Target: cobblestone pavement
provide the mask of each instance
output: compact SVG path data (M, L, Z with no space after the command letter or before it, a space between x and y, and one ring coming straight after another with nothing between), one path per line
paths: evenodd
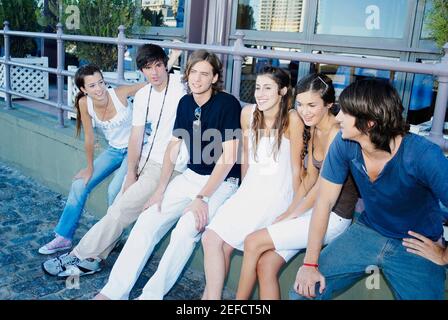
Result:
M123 241L111 254L102 271L93 275L81 277L78 285L73 281L59 280L44 273L41 268L41 264L51 256L40 255L37 251L41 245L52 239L52 231L64 206L66 198L28 177L21 174L18 170L0 162L0 300L18 300L41 299L49 300L74 299L91 299L105 284L111 269L123 245ZM204 277L203 273L188 268L165 298L169 300L182 300L200 299L204 285ZM160 257L152 256L148 262L130 295L131 300L139 295L144 285L156 269ZM90 212L84 212L75 236L75 244L97 220ZM233 293L226 290L223 297L229 299L233 298Z

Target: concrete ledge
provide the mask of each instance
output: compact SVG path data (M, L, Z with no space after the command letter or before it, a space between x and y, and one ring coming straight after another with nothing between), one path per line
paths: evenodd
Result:
M0 106L0 159L22 169L23 173L30 176L60 193L67 195L70 188L73 176L86 165L83 138L75 138L75 121L66 121L67 126L59 129L57 119L43 113L15 105L13 110L5 110ZM110 176L91 193L86 208L100 217L107 211L107 186L111 179ZM101 149L94 152L98 154L106 144L103 139L99 138Z
M83 140L75 138L74 121L67 121L67 128L57 128L57 119L39 112L17 106L12 110L5 110L0 107L0 157L2 161L8 162L21 169L23 173L30 176L60 193L67 195L73 175L80 169L85 166L85 160ZM366 279L360 281L336 299L393 299L392 293L381 275L380 280L380 289L366 290ZM91 195L87 205L88 210L95 214L98 218L105 214L107 207L107 187L110 177L98 187ZM304 254L302 252L281 271L280 280L283 299L288 299L288 293L293 284L298 267L302 264ZM236 289L242 260L242 253L236 252L232 258L230 272L226 284L229 289ZM188 265L193 268L203 272L203 255L201 246L197 246ZM170 236L166 236L161 244L157 246L155 254L162 254L168 243ZM255 292L254 297L259 296ZM105 145L103 140L101 145Z

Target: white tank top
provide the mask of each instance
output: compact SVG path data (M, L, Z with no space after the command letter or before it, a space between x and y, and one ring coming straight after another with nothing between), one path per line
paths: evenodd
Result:
M253 139L255 132L251 129L248 136L249 168L243 181L250 177L251 181L257 181L254 185L261 185L264 183L274 190L281 191L282 197L286 197L292 201L293 192L290 142L288 138L283 134L280 147L275 158L274 155L274 148L276 141L275 137L271 136L270 137L262 136L258 143L256 155L254 153ZM253 116L257 105L253 105L252 114L249 122L250 128L252 128Z
M112 99L113 105L117 113L113 118L107 121L101 121L96 114L93 107L93 100L87 95L87 104L88 112L94 121L94 125L101 129L110 146L120 149L127 147L132 124L132 104L128 103L128 108L124 106L118 98L114 89L108 89L108 93Z

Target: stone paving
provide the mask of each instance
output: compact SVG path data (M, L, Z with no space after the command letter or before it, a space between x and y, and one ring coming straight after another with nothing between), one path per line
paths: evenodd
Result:
M91 299L104 285L112 267L123 245L123 241L111 254L101 272L93 275L81 277L78 284L73 281L60 280L44 273L41 268L41 264L51 256L40 255L37 251L41 245L52 239L52 231L64 206L66 198L21 173L12 167L0 162L0 300L32 300L37 299L48 300ZM204 285L204 273L191 269L187 269L173 288L164 299L171 300L187 300L200 299ZM130 295L131 300L139 295L145 283L154 272L161 257L151 256L148 262ZM82 217L74 239L75 244L97 220L92 214L86 211ZM231 291L225 290L224 299L232 299L234 295Z

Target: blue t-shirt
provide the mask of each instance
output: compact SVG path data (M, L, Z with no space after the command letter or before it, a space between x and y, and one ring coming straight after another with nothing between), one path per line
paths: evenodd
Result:
M201 106L200 127L194 126L193 123L197 118L195 116L195 109L199 107L191 94L184 95L179 102L176 118L173 130L173 135L184 140L186 144L189 154L189 162L187 167L193 171L201 175L210 175L214 168L216 162L222 153L222 143L229 140L237 139L241 139L241 129L240 122L241 106L238 100L234 96L224 92L219 92L211 96L211 97L206 103ZM229 173L227 177L240 178L240 164L235 164Z
M375 181L371 182L365 169L365 165L360 146L357 142L343 139L340 131L329 148L320 176L333 183L343 184L350 170L365 204L365 212L359 216L360 221L387 237L400 239L410 236L406 233L410 230L420 233L436 242L443 234L442 221L443 214L439 204L439 199L446 205L448 201L448 161L440 148L425 138L412 134L405 135L397 153L385 166Z

